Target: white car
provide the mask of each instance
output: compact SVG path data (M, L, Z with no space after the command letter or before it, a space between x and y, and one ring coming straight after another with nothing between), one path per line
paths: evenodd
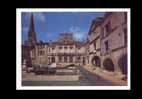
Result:
M50 66L49 64L49 68L56 68L57 67L56 63L52 63Z

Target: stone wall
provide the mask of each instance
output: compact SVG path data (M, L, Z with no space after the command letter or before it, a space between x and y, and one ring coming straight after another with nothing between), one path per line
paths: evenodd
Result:
M109 64L113 63L114 67L112 68L112 72L118 73L122 73L122 68L119 63L120 58L124 55L127 55L127 45L125 41L126 38L124 37L127 33L125 34L126 30L125 32L124 29L127 29L127 25L125 17L126 13L122 12L112 12L111 14L106 17L104 17L104 19L101 24L97 25L97 27L91 32L89 37L90 37L89 41L91 42L89 46L89 51L93 52L95 52L88 55L89 57L89 64L92 64L92 59L97 56L100 58L101 64L101 69L102 67L105 71L106 68L111 68L111 66L106 67L106 65L107 64ZM96 48L92 45L95 43L96 43ZM106 64L105 63L105 67L104 64L106 60L107 60ZM100 35L100 36L97 40L98 35ZM100 50L96 50L99 48L100 48Z

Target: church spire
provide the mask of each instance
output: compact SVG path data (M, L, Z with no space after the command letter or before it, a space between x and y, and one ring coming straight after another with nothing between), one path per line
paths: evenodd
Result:
M35 32L34 25L33 12L31 15L30 21L29 32L31 33Z
M30 46L35 45L37 41L36 40L36 36L34 24L34 17L32 12L30 19L29 29L28 34L28 41Z

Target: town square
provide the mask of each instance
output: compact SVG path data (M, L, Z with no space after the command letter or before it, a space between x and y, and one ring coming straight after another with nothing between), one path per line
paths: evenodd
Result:
M20 59L20 65L21 66L17 65L17 77L21 78L19 83L21 87L25 88L32 87L46 87L54 87L58 86L63 87L71 86L82 87L92 86L92 90L98 87L107 88L117 89L117 87L126 89L130 88L130 29L130 9L92 9L88 10L84 9L49 9L35 9L25 10L17 9L17 15L19 19L17 19L17 26L21 29L16 32L20 33L20 37L21 37L19 46L21 55L17 56L18 60ZM19 20L20 22L20 27L19 24Z

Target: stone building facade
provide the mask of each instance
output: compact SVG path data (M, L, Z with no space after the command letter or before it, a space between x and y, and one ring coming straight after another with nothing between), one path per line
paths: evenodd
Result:
M73 63L80 64L85 64L85 59L86 61L85 57L86 53L85 43L81 42L74 41L73 36L71 33L61 33L59 38L58 40L53 42L51 41L46 43L42 42L37 43L36 48L35 46L36 53L36 57L34 61L33 59L33 64L39 64L43 65L46 64L55 63L53 62L58 63L64 65L75 64Z
M97 18L93 21L89 31L89 49L88 47L89 55L89 64L99 67L110 72L113 72L117 74L122 74L127 75L127 12L107 12L103 17L99 17Z
M37 42L36 38L36 34L34 29L34 25L33 16L31 16L31 20L28 35L28 40L26 44L24 45L23 50L25 50L26 54L23 54L24 58L27 59L28 64L34 65L38 64L40 65L44 65L49 64L55 62L64 65L73 64L77 64L84 65L89 64L96 67L101 68L106 71L111 72L122 75L127 75L127 12L106 12L104 16L96 18L97 19L93 20L88 34L88 41L86 42L78 42L73 39L73 34L71 33L61 33L57 41L51 42L53 41L45 42Z
M28 39L24 45L22 45L22 60L26 60L28 65L28 66L39 65L45 65L53 63L61 64L61 65L78 64L78 65L85 64L86 62L86 53L85 42L81 42L75 41L73 37L73 33L60 33L60 35L57 41L51 42L53 41L45 42L41 42L43 41L37 42L36 35L34 27L34 22L33 15L31 15L30 25L28 35Z

